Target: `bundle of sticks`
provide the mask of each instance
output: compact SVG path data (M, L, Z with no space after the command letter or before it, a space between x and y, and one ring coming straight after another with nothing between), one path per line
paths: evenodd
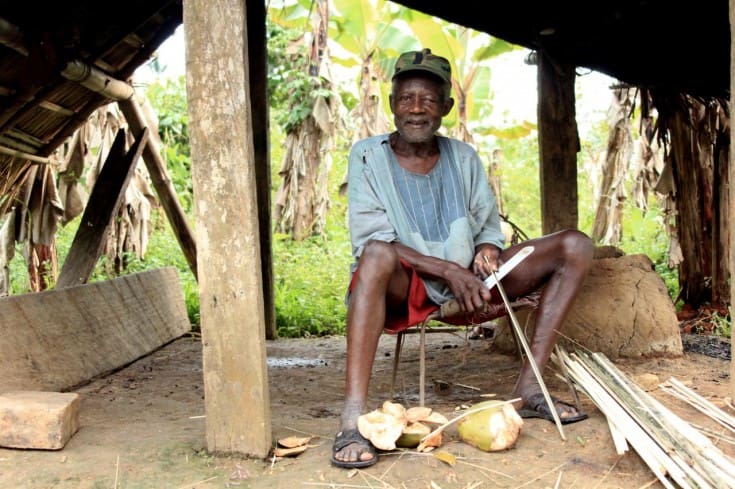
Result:
M701 431L672 412L625 375L602 353L577 352L569 354L562 348L557 348L553 359L573 384L589 397L606 417L617 453L623 455L631 445L664 486L671 488L735 488L735 462L725 454ZM710 402L687 389L684 385L672 378L660 387L669 393L683 399L724 426L735 432L735 419Z

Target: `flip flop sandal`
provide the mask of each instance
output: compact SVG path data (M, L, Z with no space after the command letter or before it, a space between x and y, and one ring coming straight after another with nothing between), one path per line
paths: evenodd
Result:
M539 418L547 420L554 423L555 421L551 412L546 402L545 396L540 392L529 397L524 406L518 413L522 418ZM580 421L588 418L587 413L579 412L575 415L562 416L560 413L559 418L562 424L568 424ZM552 401L556 407L557 404L567 407L571 410L577 410L574 406L555 397L551 396Z
M362 468L372 466L377 462L378 458L376 449L369 440L362 436L357 428L341 431L336 435L333 447L331 461L333 465L343 468ZM335 458L335 454L352 443L356 443L364 446L363 453L370 453L374 456L368 460L361 460L351 461L339 460Z

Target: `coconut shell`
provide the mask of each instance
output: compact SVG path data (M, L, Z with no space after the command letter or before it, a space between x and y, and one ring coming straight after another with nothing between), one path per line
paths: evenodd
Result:
M408 424L421 421L429 417L432 413L432 408L424 406L418 406L407 409L406 414Z
M396 446L404 448L414 448L418 446L422 438L430 433L431 429L427 426L419 422L414 422L405 427L402 433L396 442L395 441Z
M407 410L402 404L389 401L385 401L382 406L382 412L394 416L398 420L405 425L408 422L407 417Z
M474 411L458 422L458 433L461 440L484 451L498 451L507 449L512 447L520 434L523 423L522 419L511 405L497 400L491 400L476 404L470 410Z
M396 447L396 441L401 435L406 424L392 415L379 410L375 410L358 417L357 421L358 429L362 435L369 440L377 448L381 450L394 450Z

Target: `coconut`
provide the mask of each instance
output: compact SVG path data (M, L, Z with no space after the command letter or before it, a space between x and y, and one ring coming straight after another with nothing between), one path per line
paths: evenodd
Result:
M430 433L431 431L430 427L420 422L412 422L404 428L402 433L396 442L395 441L396 446L404 448L414 448L418 446L422 438Z
M475 405L470 409L470 413L458 422L458 433L461 440L484 451L498 451L510 448L515 444L523 425L523 421L514 408L508 403L496 400L489 400Z

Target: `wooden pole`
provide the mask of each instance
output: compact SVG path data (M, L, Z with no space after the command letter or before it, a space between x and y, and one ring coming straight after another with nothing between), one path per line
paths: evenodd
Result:
M195 211L205 394L207 448L212 452L239 453L248 456L266 458L270 450L272 440L264 329L264 308L256 182L248 59L246 3L240 0L189 0L183 4L187 71L186 75Z
M577 228L578 223L577 154L580 149L576 120L574 83L576 78L575 66L558 63L543 52L538 52L538 132L540 159L540 185L542 229L543 235L569 228Z
M276 339L276 329L271 222L271 173L269 143L269 110L267 84L266 4L261 0L246 0L248 27L249 65L255 166L259 221L265 318L265 331L266 339Z
M160 150L154 138L148 138L148 142L143 149L143 158L155 189L184 255L195 278L197 277L196 243L186 215L178 199L176 191L168 174L165 162L160 154ZM118 102L120 109L124 115L136 139L151 122L146 121L142 110L134 96L132 98Z
M735 227L732 222L728 227L730 258L729 262L730 304L730 317L732 323L735 309ZM730 108L735 107L735 0L730 0L730 28L731 32L730 69ZM731 117L730 128L729 175L729 203L730 215L735 217L735 151L731 148L735 139L735 124L733 124ZM735 361L731 360L730 369L730 396L735 399ZM735 329L731 329L731 359L735 359Z

